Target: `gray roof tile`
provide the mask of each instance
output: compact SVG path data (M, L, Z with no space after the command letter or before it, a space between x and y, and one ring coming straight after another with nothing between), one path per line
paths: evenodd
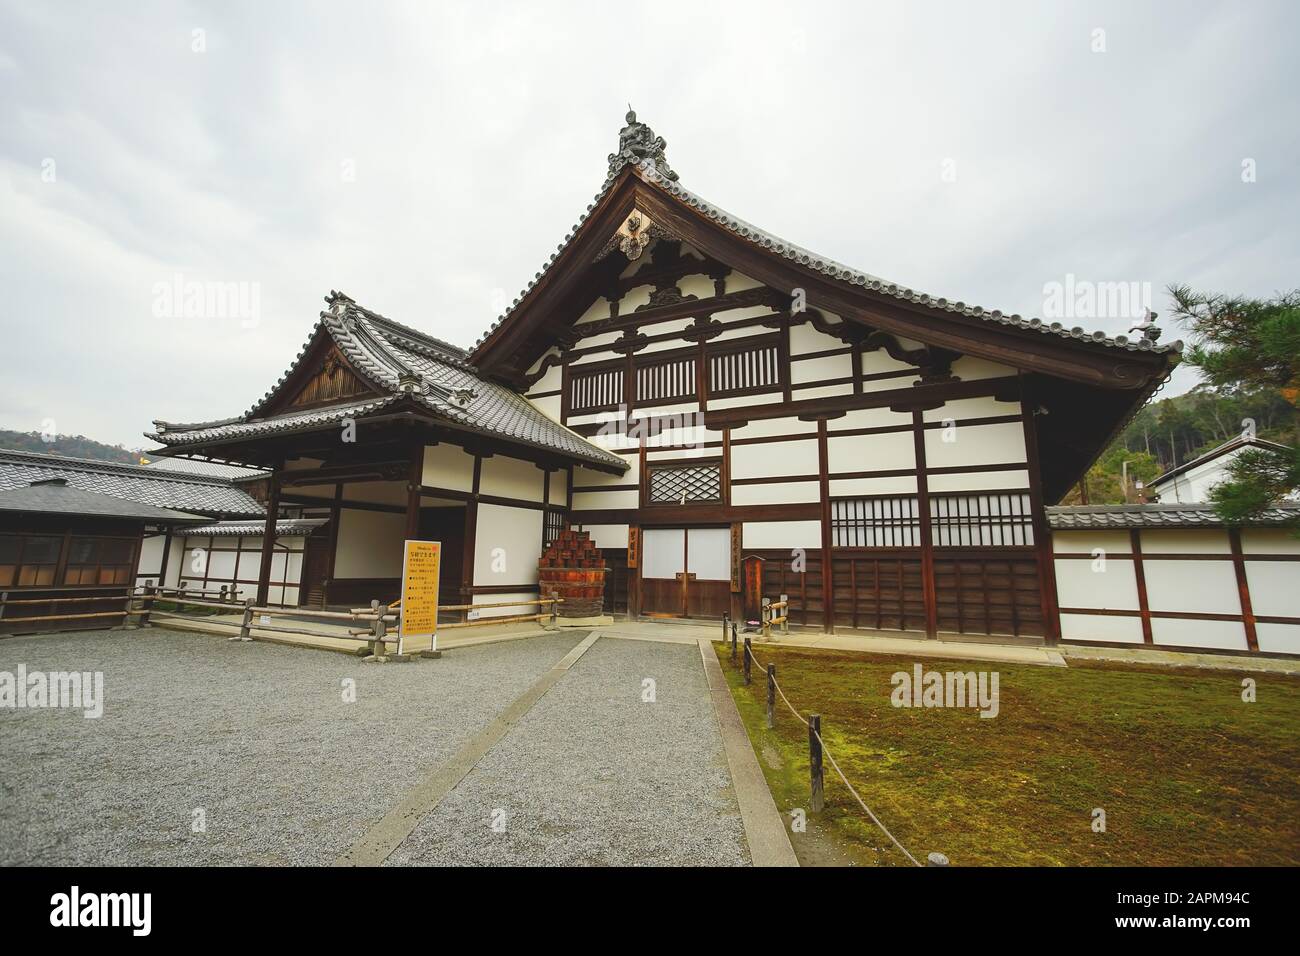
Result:
M0 490L27 487L35 481L62 478L75 488L162 508L213 516L257 516L265 513L264 508L243 489L235 487L228 479L195 475L184 475L147 466L142 466L15 451L0 450Z
M1127 505L1050 506L1045 509L1049 525L1054 530L1097 530L1141 528L1205 527L1224 527L1225 523L1216 513L1212 505L1164 504L1131 504ZM1253 527L1286 526L1300 522L1300 503L1280 503L1246 525Z

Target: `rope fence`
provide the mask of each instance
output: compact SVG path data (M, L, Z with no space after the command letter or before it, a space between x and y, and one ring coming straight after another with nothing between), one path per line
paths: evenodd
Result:
M745 637L741 653L744 682L746 686L752 685L752 665L758 665L767 677L767 703L766 724L769 729L775 728L776 713L775 702L778 697L790 712L809 732L810 771L813 812L820 812L824 806L822 757L824 756L850 793L871 821L914 866L925 866L893 834L866 802L840 766L822 736L820 714L811 714L806 719L791 702L776 678L776 665L772 663L763 664L753 652L750 637ZM737 633L735 623L730 624L731 661L735 664L737 656ZM929 866L948 866L948 859L942 853L930 853L927 861ZM726 627L724 623L724 643L726 638Z

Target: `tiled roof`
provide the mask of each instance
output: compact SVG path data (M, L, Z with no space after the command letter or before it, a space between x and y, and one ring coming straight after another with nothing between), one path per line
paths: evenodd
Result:
M609 191L624 168L632 168L642 181L661 190L737 235L760 247L829 277L901 300L958 314L967 318L1126 350L1180 353L1183 347L1179 340L1159 346L1143 336L1133 340L1124 335L1111 337L1100 331L1089 332L1081 327L1068 328L1060 323L1022 317L929 295L849 267L766 232L728 213L681 186L675 176L659 169L660 154L639 160L627 153L611 154L609 173L601 189L559 246L511 305L476 342L476 349L501 325L509 319L573 240L588 217Z
M154 468L186 474L223 478L236 481L266 478L269 473L264 470L245 466L232 465L198 459L176 458L158 456L148 460L147 464Z
M265 521L222 521L184 529L187 535L224 537L237 536L261 536L265 529ZM309 519L281 519L276 522L276 536L306 536L327 523L328 518L311 518Z
M152 466L142 466L15 451L0 450L0 490L26 487L37 481L62 478L72 487L152 506L211 516L257 516L265 513L264 508L244 490L236 487L227 479L162 471Z
M1050 506L1045 509L1049 525L1054 530L1095 530L1141 528L1201 527L1224 527L1226 522L1220 519L1211 505L1158 504L1131 504L1127 505ZM1265 527L1290 525L1300 521L1300 503L1281 503L1271 508L1262 515L1248 522L1247 526Z
M405 398L416 402L447 423L467 431L485 434L623 472L628 467L624 459L599 447L547 416L532 402L507 387L478 376L463 351L364 308L340 292L329 296L330 310L321 313L320 322L288 371L264 397L240 418L190 425L156 422L158 432L146 436L172 447L284 432L312 430L346 418L358 418ZM382 396L319 409L260 417L269 400L302 363L321 326L330 335L350 364Z
M63 479L38 480L29 486L0 491L0 512L18 512L135 519L162 524L177 524L203 521L202 517L81 489L70 485Z

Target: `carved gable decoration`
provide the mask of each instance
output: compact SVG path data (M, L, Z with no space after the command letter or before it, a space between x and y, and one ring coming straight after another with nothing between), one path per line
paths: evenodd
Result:
M325 354L322 360L313 370L308 372L301 385L289 400L275 410L279 411L330 404L374 393L350 369L337 347L331 347Z

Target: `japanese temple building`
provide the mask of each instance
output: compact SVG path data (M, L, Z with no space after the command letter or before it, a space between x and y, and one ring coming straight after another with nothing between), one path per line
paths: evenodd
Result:
M300 353L262 399L237 418L186 424L158 421L151 435L168 453L267 470L267 520L310 520L296 600L335 605L397 594L404 537L443 542L442 599L485 603L537 595L537 558L566 525L588 531L610 565L606 608L626 613L712 619L741 612L742 561L760 557L763 595L789 594L792 623L823 627L1058 638L1060 617L1047 513L1166 379L1180 358L1180 343L1159 344L1154 328L1133 338L1106 335L937 298L840 265L737 219L684 188L667 163L664 141L629 113L599 194L509 309L469 351L377 314L340 292L331 292ZM256 597L268 600L274 535L264 535Z

